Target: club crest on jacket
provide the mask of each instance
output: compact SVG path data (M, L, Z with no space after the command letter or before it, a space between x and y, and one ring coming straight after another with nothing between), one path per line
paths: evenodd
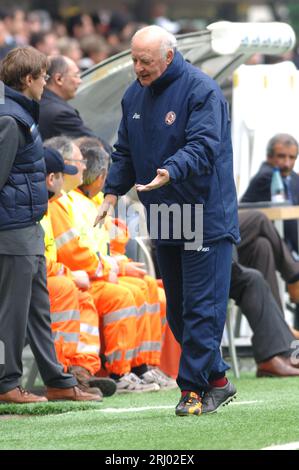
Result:
M167 125L171 125L175 122L176 118L176 115L174 111L171 111L167 113L165 117L165 122Z

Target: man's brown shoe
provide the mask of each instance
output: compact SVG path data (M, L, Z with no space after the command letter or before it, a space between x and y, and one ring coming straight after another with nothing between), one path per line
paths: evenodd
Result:
M288 284L288 291L291 301L295 303L299 303L299 279L298 281L291 283Z
M257 377L288 377L299 376L299 369L295 367L290 364L290 359L282 356L275 356L267 361L258 364L257 373Z
M47 387L46 395L48 400L51 401L67 400L74 401L100 401L103 399L98 395L90 394L81 390L76 386L68 388L59 388Z
M77 387L82 391L86 393L91 394L95 396L98 396L100 402L101 401L103 400L103 395L100 389L96 387L89 387L84 384L82 384L78 383Z
M95 393L90 390L95 387L101 391L102 396L107 397L113 395L116 391L116 382L112 379L108 377L102 377L91 375L89 371L81 366L70 366L68 369L69 372L74 375L78 382L80 389L89 393Z
M46 402L48 401L46 397L42 396L38 396L31 393L25 390L21 387L17 387L5 393L1 394L0 395L0 403L17 403L15 404L36 403Z

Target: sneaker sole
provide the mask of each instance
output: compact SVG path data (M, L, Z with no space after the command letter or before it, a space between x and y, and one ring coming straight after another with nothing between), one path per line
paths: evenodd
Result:
M271 372L257 371L256 376L258 378L268 377L273 378L277 377L280 378L284 376L280 376L270 373Z
M235 394L229 397L216 408L214 410L205 412L204 409L204 405L203 408L203 414L211 414L215 413L223 406L227 405L231 402L237 398L237 393L235 393Z
M99 403L103 401L101 398L84 400L65 399L50 399L52 398L48 399L48 403L51 402L95 402Z
M155 388L147 389L127 389L121 389L116 391L117 394L122 393L139 393L156 392L160 390L160 387L156 384L152 384L156 387Z
M200 414L188 413L181 413L183 412L179 413L175 412L175 415L179 417L196 417L196 418L200 417L203 413L202 410Z
M161 386L160 384L160 390L162 391L166 391L173 390L178 388L178 385L168 386Z

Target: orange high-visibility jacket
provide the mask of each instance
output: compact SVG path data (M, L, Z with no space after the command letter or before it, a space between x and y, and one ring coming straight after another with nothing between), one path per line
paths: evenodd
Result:
M101 365L99 357L100 347L100 339L98 323L98 315L91 296L88 292L81 292L76 286L72 279L71 271L62 263L57 262L57 253L49 210L42 220L41 223L45 233L45 254L47 262L47 274L50 303L51 323L57 356L63 364L65 368L72 365L78 365L87 369L91 374L95 374L99 370Z
M53 205L61 206L63 204L69 215L69 222L72 221L76 232L79 236L79 242L80 244L79 251L82 255L82 246L86 248L85 255L91 254L90 262L92 263L99 241L94 234L98 231L93 228L93 223L97 214L96 205L80 191L75 190L68 193L69 202L61 198L55 201ZM120 278L119 281L122 286L130 290L133 295L138 312L136 323L137 332L136 343L132 360L132 366L139 365L145 362L149 362L149 356L152 348L150 328L150 321L146 307L146 299L143 292L136 283L133 285ZM60 245L59 240L61 240L60 233L58 233L58 255L65 263L69 263L69 258L65 259L68 249L70 249L68 256L76 257L76 253L74 250L75 245L78 241L78 237L73 237L64 241L63 247ZM114 257L104 256L97 250L98 259L101 259L105 267L106 275L109 281L114 273L117 280L118 264ZM64 226L64 233L70 232L70 227L66 227L66 220L59 220L60 224ZM53 223L55 238L57 243L57 237L55 231L55 223ZM54 215L54 219L59 217L58 210ZM140 280L136 280L140 283L147 284ZM78 265L76 269L81 269ZM91 269L88 274L92 274Z
M136 303L131 291L121 285L108 283L104 280L109 278L111 269L101 257L99 253L95 253L80 237L79 231L75 227L75 223L78 212L71 199L65 195L55 201L51 202L51 217L57 252L58 261L62 262L73 270L83 269L88 273L92 282L89 291L93 297L101 322L101 337L103 341L104 352L107 362L105 367L109 373L122 374L129 372L131 368L133 360L137 360L138 353L136 343L137 333L136 335L137 312Z
M128 229L125 223L118 219L112 219L108 217L105 225L100 228L94 226L94 221L97 215L97 208L95 202L77 189L68 194L73 203L76 210L76 228L85 242L92 250L96 251L101 250L101 258L112 264L116 259L119 266L124 268L125 263L129 261L124 254L126 245L129 239ZM139 337L139 357L143 357L144 361L153 365L158 365L160 360L161 342L162 337L159 296L157 283L155 279L145 275L144 280L134 277L126 276L124 270L119 275L118 279L121 284L130 288L133 293L139 312L137 320L137 333ZM113 249L116 256L108 256L107 248L109 239L105 234L108 230L111 226L114 237ZM102 236L104 236L105 243L102 243ZM111 249L112 243L109 244Z

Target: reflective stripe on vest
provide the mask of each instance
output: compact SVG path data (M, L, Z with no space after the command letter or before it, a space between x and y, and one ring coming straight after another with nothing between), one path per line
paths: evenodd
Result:
M98 355L99 353L99 347L95 345L89 345L79 341L77 348L77 351L83 353L94 353Z
M133 349L126 351L125 358L126 360L130 360L136 357L137 357L138 353L138 351L135 347L135 349Z
M105 354L105 358L107 359L107 362L111 364L112 363L117 360L121 360L122 356L122 351L114 351L114 352L108 355Z
M57 249L61 248L62 246L66 244L73 239L79 236L79 235L78 231L74 228L71 228L71 229L67 231L60 235L61 236L56 237L55 241Z
M98 327L93 326L85 323L81 323L80 326L80 332L82 333L86 333L90 335L98 337L99 335L99 331Z
M139 348L138 348L140 352L149 351L156 351L160 352L161 348L161 344L162 343L158 342L145 341L140 344Z
M137 316L137 308L134 306L130 307L129 307L116 311L112 312L108 314L103 316L103 322L104 326L122 320L126 318Z
M56 312L51 312L51 323L65 322L69 321L80 320L80 312L77 310L66 310L68 311Z
M61 338L59 337L63 337L65 343L78 343L79 339L79 334L77 333L69 333L58 331L52 333L54 341L57 341Z
M151 304L147 303L147 312L151 314L153 314L160 313L160 305L159 303Z

